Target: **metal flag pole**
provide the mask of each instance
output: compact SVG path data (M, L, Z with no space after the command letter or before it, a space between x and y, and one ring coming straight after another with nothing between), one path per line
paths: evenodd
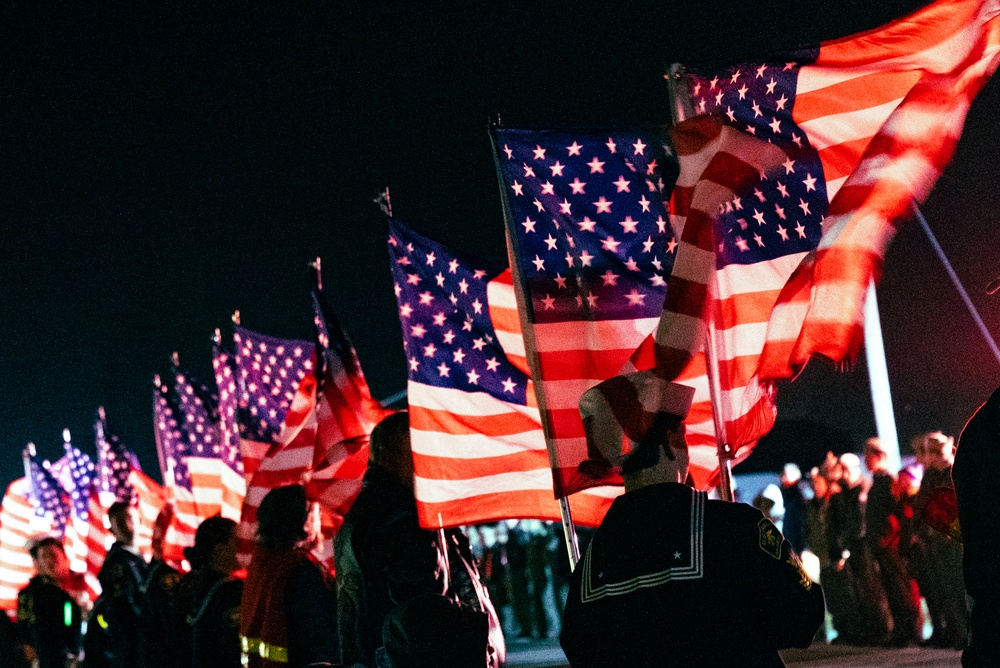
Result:
M716 344L718 340L718 334L715 310L718 289L716 275L714 271L710 280L705 320L706 328L705 351L707 374L709 385L713 421L720 467L719 494L722 499L730 502L735 501L732 474L732 447L728 440L722 415L722 398L720 378L720 369ZM671 101L671 115L674 126L694 114L689 92L682 82L684 67L676 63L669 67L665 78L668 84L668 94Z
M164 483L168 490L170 498L174 498L174 481L173 468L165 454L162 445L159 428L154 429L154 430L154 439L160 467L161 473L163 475ZM156 389L154 392L154 401L159 401L159 391L162 386L162 381L160 375L156 374L153 381ZM176 351L171 358L175 368L178 363Z
M911 206L914 213L949 276L995 358L1000 364L1000 349L989 331L956 273L928 224L922 212L915 201L911 201Z
M25 474L25 478L28 483L29 495L34 502L34 504L37 508L39 500L35 498L34 491L34 486L32 482L31 466L30 464L31 460L36 454L35 446L33 442L28 442L22 453L22 457Z
M864 335L866 356L877 432L880 444L887 454L889 469L894 472L899 470L901 463L898 435L893 410L885 352L876 295L874 280L869 282L864 311Z
M323 288L322 283L322 278L321 259L318 255L314 261L308 264L309 267L315 270L316 282L316 286L318 291L322 292Z
M490 140L500 191L509 264L512 272L513 283L527 359L532 378L540 378L539 358L533 329L529 315L530 302L524 293L523 279L515 250L516 238L510 232L513 222L508 199L503 185L503 178L492 131ZM558 498L560 508L561 520L571 570L575 568L580 559L579 543L568 497L564 496ZM535 384L536 402L539 410L551 468L554 472L558 466L553 445L552 430L547 405L544 384Z
M97 458L98 475L100 482L101 492L106 493L110 492L110 487L109 478L105 463L105 457L98 449ZM99 406L97 410L98 416L98 421L95 428L98 448L100 443L106 443L105 425L106 419L106 413L103 406Z

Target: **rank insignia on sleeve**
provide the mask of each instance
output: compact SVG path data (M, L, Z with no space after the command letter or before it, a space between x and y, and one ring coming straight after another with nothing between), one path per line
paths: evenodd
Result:
M759 537L759 545L760 549L775 559L780 559L781 552L781 548L783 537L774 525L766 518L762 518L758 523Z
M788 563L795 568L798 574L801 586L807 591L811 590L813 582L806 572L799 557L794 553L796 552L790 550L787 562Z

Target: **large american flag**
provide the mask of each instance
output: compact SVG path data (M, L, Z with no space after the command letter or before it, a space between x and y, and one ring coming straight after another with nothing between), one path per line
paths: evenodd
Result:
M16 610L18 593L28 582L34 573L32 561L26 547L28 539L43 534L50 533L53 529L52 519L48 516L40 517L35 513L31 498L31 485L26 476L15 480L8 486L0 507L0 609L9 611Z
M530 327L524 338L536 360L535 376L554 470L556 495L564 496L598 484L621 484L620 476L604 471L579 467L587 458L586 439L577 403L585 390L619 373L642 341L655 329L662 309L678 243L664 204L678 175L678 163L663 136L656 132L587 132L533 131L499 128L494 132L500 178L508 211L508 230Z
M722 122L782 148L790 155L783 173L740 195L719 219L716 226L719 296L724 326L738 327L736 376L764 381L793 376L813 355L820 355L838 361L856 354L863 339L863 302L868 283L879 276L884 252L900 221L909 216L912 201L923 201L954 152L970 102L997 66L1000 5L994 0L941 0L880 29L758 63L745 63L711 74L688 77L697 113L716 115Z
M315 343L307 341L274 338L237 326L234 332L234 364L238 403L237 413L243 460L248 483L238 530L241 560L248 563L257 528L256 511L267 492L277 487L303 482L311 470L315 455L316 361Z
M561 519L553 492L553 483L532 382L524 366L524 354L509 271L495 278L483 269L453 256L446 247L416 233L394 220L389 221L389 252L409 371L408 394L417 504L421 524L426 527L453 526L510 518ZM590 527L600 522L609 496L594 492L573 500L574 520Z

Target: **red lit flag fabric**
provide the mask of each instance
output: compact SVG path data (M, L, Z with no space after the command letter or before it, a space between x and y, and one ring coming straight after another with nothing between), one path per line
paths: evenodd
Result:
M114 541L114 537L111 533L107 515L108 506L101 502L101 494L96 484L91 489L88 495L88 512L87 529L85 537L86 543L86 561L85 582L89 591L95 596L101 594L101 586L97 576L102 566L107 553Z
M318 501L329 511L341 516L345 514L360 490L369 455L368 441L374 425L395 411L384 408L372 396L354 348L322 292L313 290L314 319L317 335L317 376L319 383L315 417L316 425L316 442L313 469L307 486L309 499Z
M53 526L51 518L37 516L31 500L31 484L26 478L20 478L9 484L0 506L0 609L11 611L17 608L17 592L26 585L35 572L26 547L27 540L35 536L52 532Z
M693 386L696 391L686 422L692 484L700 490L716 485L720 465L714 418L721 422L723 442L733 446L728 456L737 463L747 457L756 441L772 427L775 415L772 387L756 378L754 366L745 364L746 340L757 324L747 317L762 305L766 314L775 297L761 277L788 260L780 252L794 253L809 242L789 239L786 245L770 243L782 238L780 231L765 239L766 230L753 229L746 193L768 191L768 174L785 172L788 156L781 148L719 123L715 118L701 117L682 123L671 131L680 164L680 175L670 200L671 223L679 234L676 259L654 339L647 339L633 357L628 369L652 370L658 377ZM754 249L775 247L769 256L757 256L758 263L736 267L744 272L734 284L732 268L719 269L718 252L729 238L718 234L717 221L730 215L737 219L726 233L751 236ZM714 407L710 398L705 349L711 345L719 364L719 398ZM713 298L721 292L736 287L738 296ZM707 340L708 322L714 322L711 344ZM609 389L629 386L608 384Z
M664 203L678 174L677 160L658 133L530 131L500 128L494 130L499 173L508 210L507 223L519 280L531 329L523 337L536 360L535 381L539 389L554 472L556 495L562 496L603 484L622 484L619 476L579 467L587 458L586 438L577 404L585 390L619 373L642 341L656 328L678 245Z
M739 339L741 374L756 374L762 381L793 376L814 354L838 361L855 355L861 344L864 295L870 280L879 278L884 252L900 220L909 217L911 201L923 201L952 155L972 100L997 65L1000 5L994 0L941 0L875 31L821 44L818 48L689 78L697 112L716 116L725 123L779 146L790 155L784 172L741 196L742 210L724 211L716 227L720 299L747 334Z
M268 336L237 326L234 333L236 382L239 406L237 411L243 460L248 482L238 530L241 560L248 562L257 527L256 511L267 492L277 487L302 482L310 471L315 457L316 359L315 345L307 341L283 339Z
M560 512L553 493L552 477L531 379L506 356L492 319L490 275L454 257L445 247L412 231L393 219L389 223L389 251L409 371L408 394L418 513L421 524L429 529L518 517L560 520ZM573 500L574 519L581 524L595 526L603 516L609 496L595 493ZM498 313L514 308L509 274L491 292L501 300ZM520 334L509 317L505 336L515 340Z

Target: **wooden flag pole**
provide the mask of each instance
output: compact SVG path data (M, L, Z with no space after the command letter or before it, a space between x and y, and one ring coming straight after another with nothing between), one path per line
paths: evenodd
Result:
M732 447L728 440L722 415L722 399L719 362L717 352L718 331L715 316L715 305L717 297L717 279L714 273L709 284L709 297L706 309L706 336L705 345L706 367L711 400L713 421L720 467L719 494L722 499L731 502L735 500L732 473ZM688 89L682 83L683 67L676 63L669 68L665 78L668 84L668 92L671 102L671 113L674 126L694 114Z
M500 191L509 264L512 273L514 290L521 324L527 360L532 378L540 378L539 358L533 329L529 315L530 302L524 292L524 284L519 265L516 261L515 236L510 231L514 224L505 190L503 186L504 181L497 153L497 148L491 131L490 140ZM579 544L568 497L559 497L561 519L571 570L575 568L580 559ZM553 445L552 430L548 415L544 384L535 384L536 401L540 415L550 462L550 468L555 471L558 463Z

